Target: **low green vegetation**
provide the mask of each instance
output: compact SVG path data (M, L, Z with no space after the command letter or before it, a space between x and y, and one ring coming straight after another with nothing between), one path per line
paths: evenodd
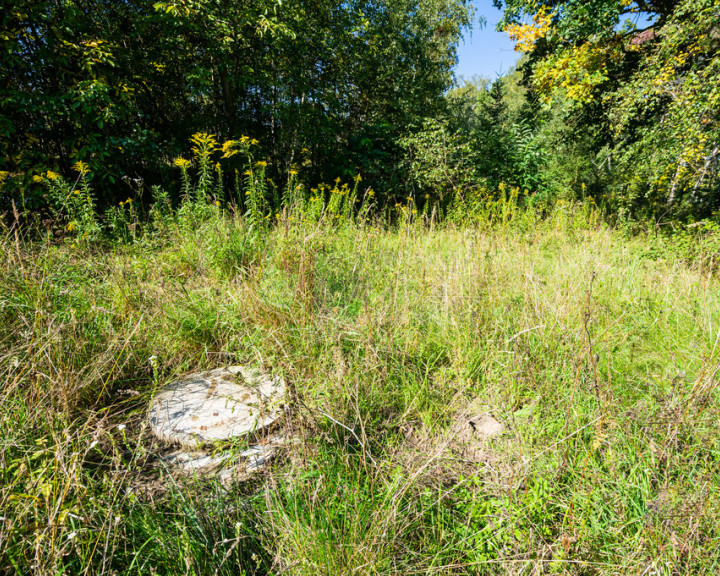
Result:
M550 207L521 207L517 191L504 187L447 209L417 207L410 199L384 214L360 181L307 191L290 179L272 213L254 176L265 167L251 160L236 197L213 186L212 171L198 175L182 167L186 200L174 209L159 190L148 214L129 200L101 217L94 207L86 166L79 165L77 186L45 173L43 186L63 202L52 223L21 213L2 233L0 267L0 368L3 381L0 398L0 571L4 574L688 574L711 574L720 570L720 410L718 384L720 314L717 235L700 227L684 228L682 244L654 234L627 234L606 224L594 204L559 202ZM155 390L187 371L243 363L282 373L292 391L280 433L291 440L266 470L228 487L211 478L180 478L157 462L162 448L150 434L144 415ZM490 440L470 434L467 420L486 411L506 427ZM196 137L196 163L202 165L204 135ZM251 142L225 146L239 151Z

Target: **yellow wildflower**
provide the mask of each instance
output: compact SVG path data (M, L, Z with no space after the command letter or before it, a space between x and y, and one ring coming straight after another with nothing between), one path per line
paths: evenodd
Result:
M189 160L179 157L173 161L174 166L181 168L183 170L185 170L190 167L191 163Z
M87 174L89 172L89 168L87 164L82 161L78 161L73 165L73 169L83 175Z
M220 201L216 201L215 204L218 208L221 204Z
M234 140L227 140L222 146L222 150L223 154L222 158L229 158L239 152L236 149L238 142Z
M207 150L208 152L212 152L218 148L218 144L215 138L212 134L204 133L198 133L193 135L190 140L196 146L192 149L197 152L196 154L200 152L200 150Z
M258 167L263 168L267 167L267 161L259 161L254 164Z
M44 179L42 176L38 175L34 175L32 179L33 179L33 182L37 183L41 183L45 180Z
M56 173L48 170L46 174L46 178L49 180L54 181L58 179L59 177L60 176Z

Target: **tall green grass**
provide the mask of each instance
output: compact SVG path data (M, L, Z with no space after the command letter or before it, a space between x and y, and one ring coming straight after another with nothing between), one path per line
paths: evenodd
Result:
M215 200L216 183L209 168L178 210L159 189L151 213L126 213L111 226L78 199L75 228L67 230L68 213L58 213L63 235L40 239L18 215L0 242L0 574L714 574L720 569L720 407L719 402L720 306L713 237L691 237L696 248L679 253L662 240L624 234L605 224L592 205L559 204L551 209L523 208L508 190L454 206L444 219L407 201L389 223L372 212L373 195L355 184L305 190L292 180L276 207L253 200L254 170L238 188L246 203ZM271 367L286 378L293 392L281 433L292 439L269 468L229 489L208 478L182 479L157 463L162 447L150 436L144 416L155 389L186 371L233 363ZM468 418L487 411L507 427L502 435L486 441L469 436Z

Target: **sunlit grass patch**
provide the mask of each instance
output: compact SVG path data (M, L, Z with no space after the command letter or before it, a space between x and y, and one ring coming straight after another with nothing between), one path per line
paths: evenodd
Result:
M672 257L648 259L649 239L627 237L599 223L592 210L567 206L530 226L439 224L420 219L393 225L289 219L259 230L242 217L218 213L187 226L169 221L164 236L108 247L3 237L0 276L2 412L0 553L6 573L329 574L713 573L718 562L717 502L720 473L718 378L720 309L716 276L703 265ZM272 465L253 479L228 489L211 479L183 480L156 465L160 446L150 435L143 417L154 389L183 373L233 363L270 367L282 373L292 392L282 434L292 439ZM473 435L466 420L477 412L492 414L505 430L487 441Z

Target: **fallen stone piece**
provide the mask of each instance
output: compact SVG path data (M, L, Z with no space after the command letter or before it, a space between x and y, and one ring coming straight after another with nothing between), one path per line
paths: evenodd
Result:
M239 452L228 450L216 453L212 453L199 449L190 449L180 448L160 456L159 460L167 471L178 477L214 477L224 485L237 481L247 479L253 474L264 470L277 454L279 449L289 443L279 436L271 436L264 439L264 443L251 445Z
M473 435L484 439L494 437L503 432L505 428L503 424L495 419L493 416L486 412L468 419L468 423Z
M149 410L149 421L152 432L161 440L191 448L195 448L209 442L226 440L262 430L276 421L280 417L287 387L282 379L252 368L241 366L232 366L199 373L190 374L164 387L156 395Z
M223 466L231 456L228 452L212 455L203 451L185 451L181 449L161 457L162 462L170 466L179 470L188 472L197 471L205 472L214 470Z

